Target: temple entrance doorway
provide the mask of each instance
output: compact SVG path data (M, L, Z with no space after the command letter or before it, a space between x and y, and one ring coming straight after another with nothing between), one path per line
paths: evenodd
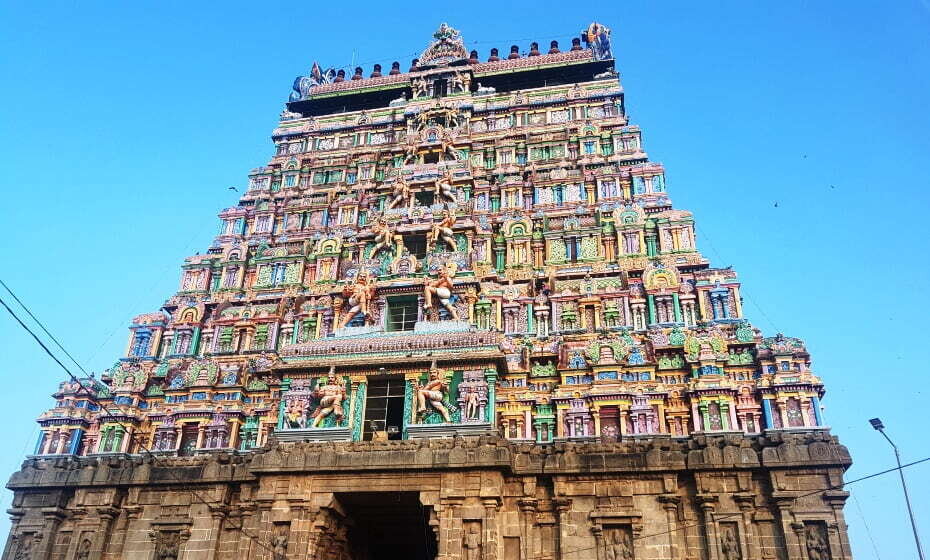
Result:
M434 560L437 552L437 543L432 529L429 525L429 510L421 504L418 492L353 492L335 494L349 521L348 538L352 560L384 560L401 558L405 560Z
M363 439L367 441L388 439L393 440L402 439L405 381L403 377L399 376L388 377L369 377L365 411Z

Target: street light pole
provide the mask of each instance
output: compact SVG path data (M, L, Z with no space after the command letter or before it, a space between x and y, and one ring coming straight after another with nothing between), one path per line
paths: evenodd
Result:
M884 431L884 426L879 418L872 418L870 423L875 430L879 431L890 444L894 451L905 499L919 558L919 560L924 560L924 555L922 549L916 524L911 506L907 487L901 463L899 451L896 445Z

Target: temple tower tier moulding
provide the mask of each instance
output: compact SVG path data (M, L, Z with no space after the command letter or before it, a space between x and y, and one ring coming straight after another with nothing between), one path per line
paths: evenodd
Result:
M184 259L178 289L158 311L133 318L125 353L103 376L60 384L54 407L39 417L41 433L33 453L11 480L13 525L3 559L373 559L401 553L410 559L821 560L851 559L842 508L847 494L838 489L851 458L826 427L821 409L824 387L800 338L762 334L743 314L737 272L715 267L698 251L692 213L672 207L664 165L648 160L639 126L631 122L617 71L610 27L594 22L567 45L516 45L482 54L466 48L460 32L443 22L416 60L348 72L315 64L296 80L272 136L275 151L267 165L253 169L238 205L220 211L216 239L206 251Z

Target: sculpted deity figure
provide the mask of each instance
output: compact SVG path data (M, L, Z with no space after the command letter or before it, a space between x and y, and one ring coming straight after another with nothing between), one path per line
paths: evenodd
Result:
M413 99L416 99L420 97L425 97L427 94L427 81L423 78L415 78L413 82Z
M303 428L305 420L304 415L305 407L303 403L296 400L294 400L287 403L285 413L285 417L287 424L290 428Z
M456 271L456 267L454 263L448 263L441 268L436 279L427 279L424 288L424 306L427 310L433 307L433 297L439 298L439 303L448 311L453 320L459 320L459 316L457 311L451 302L453 284L453 280Z
M392 187L391 198L388 208L392 209L402 205L405 205L409 203L411 196L411 192L409 187L402 177L398 177L394 182Z
M155 560L177 560L179 555L180 541L180 534L174 531L168 532L161 532L158 540L156 543L156 551Z
M324 384L318 386L314 392L314 396L320 399L319 407L312 422L311 427L318 427L328 416L333 415L337 421L341 420L344 415L344 411L342 404L346 396L345 386L339 382L335 373L335 368L332 366Z
M442 416L445 422L450 422L451 418L448 410L443 402L444 395L447 390L447 385L440 377L439 371L434 367L430 369L429 380L425 385L416 387L417 403L417 413L423 413L427 412L427 402Z
M478 418L480 402L478 392L476 391L471 391L466 395L464 413L466 419L473 420L477 420Z
M479 560L481 556L481 535L478 523L472 522L469 527L462 540L465 551L465 560Z
M431 229L427 236L426 243L426 248L427 252L431 251L437 241L443 241L449 248L452 252L456 250L456 243L454 237L453 227L456 221L455 214L447 209L444 213L444 217L440 222L432 224Z
M739 546L739 544L732 528L726 528L721 545L721 549L725 560L739 560L741 557Z
M443 178L436 181L435 186L435 195L437 202L455 202L455 190L451 183L451 177L447 172Z
M626 532L619 530L611 530L605 535L606 553L607 560L632 560L633 556L631 546L630 537Z
M819 527L813 526L808 526L806 534L806 546L809 560L828 560L830 556L829 547Z
M288 543L288 535L278 535L273 538L272 543L274 556L274 560L285 560Z
M375 281L368 274L366 270L361 270L358 274L354 283L345 287L342 294L348 304L349 308L344 314L340 322L340 328L344 328L356 315L360 314L364 315L367 321L369 318L369 305L371 300L375 293Z
M382 249L391 249L394 243L395 234L393 230L386 222L383 218L379 218L372 226L372 231L375 233L374 238L375 244L369 257L374 258Z

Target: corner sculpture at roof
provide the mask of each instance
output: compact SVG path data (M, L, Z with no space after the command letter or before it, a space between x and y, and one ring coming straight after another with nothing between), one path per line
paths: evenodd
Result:
M312 66L309 76L298 76L294 82L292 91L289 98L290 101L298 101L304 99L309 96L311 89L320 85L332 83L337 75L336 71L332 68L323 71L316 61Z

